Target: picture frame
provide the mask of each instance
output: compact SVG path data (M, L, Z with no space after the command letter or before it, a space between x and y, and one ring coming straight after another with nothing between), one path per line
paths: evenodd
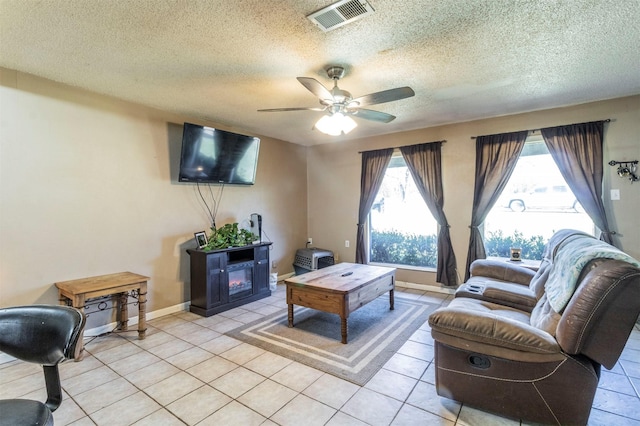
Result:
M198 247L198 249L202 249L204 247L208 244L208 239L206 235L205 231L202 231L194 233L196 243Z

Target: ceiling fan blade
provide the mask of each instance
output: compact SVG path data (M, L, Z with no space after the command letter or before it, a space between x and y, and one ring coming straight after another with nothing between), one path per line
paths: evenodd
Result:
M326 108L317 108L295 107L293 108L286 108L264 109L260 109L256 111L261 112L275 112L294 111L321 111L319 112L325 111Z
M378 92L366 95L354 99L348 104L362 106L385 103L402 99L414 96L415 92L408 86Z
M353 110L349 112L349 114L359 118L385 123L388 123L394 120L396 117L390 114L382 112L366 109L362 109L358 108Z
M319 98L319 99L328 101L332 103L334 99L332 93L319 82L313 78L303 77L297 77L297 80L311 92Z

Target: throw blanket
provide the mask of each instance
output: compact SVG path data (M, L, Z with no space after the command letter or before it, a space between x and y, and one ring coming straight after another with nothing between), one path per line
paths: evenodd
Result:
M600 258L620 260L640 268L640 262L625 253L606 243L589 236L578 235L564 240L553 261L553 267L545 284L545 291L551 307L558 313L562 312L571 298L576 288L578 279L585 265L591 260Z

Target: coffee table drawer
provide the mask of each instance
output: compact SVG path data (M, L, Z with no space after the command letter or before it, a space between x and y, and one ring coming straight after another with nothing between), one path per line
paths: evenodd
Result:
M383 277L375 281L348 295L348 312L350 313L370 302L385 293L394 289L394 281L393 276L389 275L390 276Z
M330 313L334 313L339 315L343 314L344 309L343 305L344 301L344 296L340 294L334 294L323 292L315 291L309 288L301 289L294 287L290 287L287 292L287 303L311 308Z

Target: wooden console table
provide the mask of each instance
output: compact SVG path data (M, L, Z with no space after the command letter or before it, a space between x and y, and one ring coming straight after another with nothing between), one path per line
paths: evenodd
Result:
M146 329L146 305L147 283L149 277L129 272L117 273L74 280L55 283L59 293L59 300L61 305L69 305L79 309L85 316L85 303L90 299L111 295L117 297L117 319L118 323L117 330L128 331L128 298L130 291L138 300L138 338L141 340L145 339ZM81 352L84 345L78 345L77 355L82 357Z

